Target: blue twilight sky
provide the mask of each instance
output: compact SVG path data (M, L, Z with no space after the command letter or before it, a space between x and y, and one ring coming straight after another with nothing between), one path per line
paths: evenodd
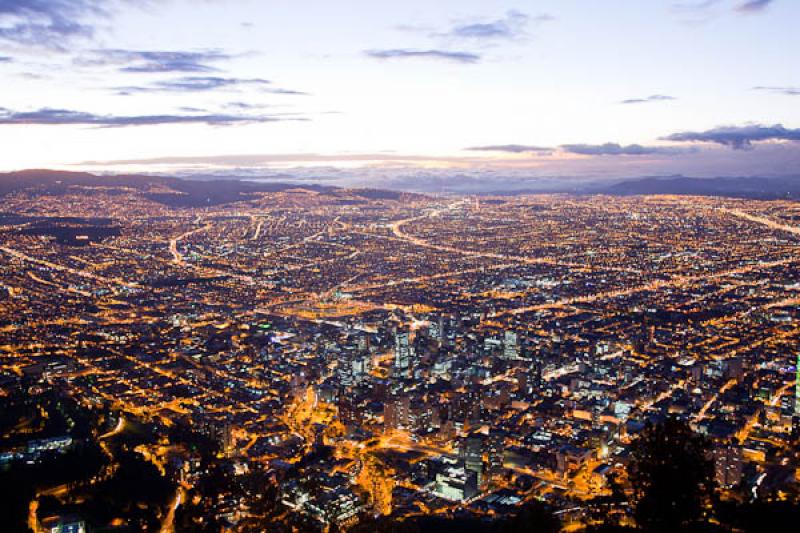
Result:
M283 174L302 177L355 175L374 180L406 173L461 174L488 179L498 176L588 177L681 174L696 176L800 175L800 2L789 0L435 0L337 0L0 0L0 170L45 167L85 170Z

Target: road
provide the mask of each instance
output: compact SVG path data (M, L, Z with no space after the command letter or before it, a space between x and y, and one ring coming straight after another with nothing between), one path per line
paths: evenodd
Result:
M435 216L446 210L453 210L465 201L452 203L445 208L440 208L425 214L397 221L390 226L393 234L396 238L418 246L440 251L474 257L510 261L531 265L548 265L575 268L588 268L587 264L579 264L564 262L563 258L545 257L539 257L535 258L488 252L484 252L443 245L435 244L409 234L403 231L403 226L416 221ZM621 271L641 274L641 270L625 267L603 267L604 270Z
M200 232L209 230L214 226L210 223L208 223L203 226L186 232L169 240L169 250L172 255L174 263L181 266L186 266L187 264L183 256L178 249L178 242Z
M723 212L748 221L753 222L772 229L790 233L796 236L800 236L800 227L792 226L780 223L768 218L747 213L737 209L719 208L719 211Z
M55 270L68 273L85 278L107 285L118 285L133 289L139 287L137 283L128 282L119 278L112 278L98 275L88 271L65 266L42 259L36 258L14 249L7 247L0 247L0 251L26 262L37 264Z
M591 303L600 300L632 295L641 292L658 290L671 287L691 286L695 283L747 273L762 269L785 265L798 262L798 257L789 257L784 259L767 262L760 262L736 268L709 274L704 274L689 276L677 276L667 280L659 280L632 287L582 296L566 298L553 302L512 309L494 314L492 318L504 316L524 314L530 312L568 307L577 304Z

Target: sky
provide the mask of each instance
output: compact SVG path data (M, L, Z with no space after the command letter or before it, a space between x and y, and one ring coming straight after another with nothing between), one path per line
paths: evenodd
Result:
M459 176L490 181L504 177L557 178L625 177L680 174L690 176L800 176L800 3L793 0L435 0L373 1L355 0L0 0L0 170L47 168L109 172L193 173L331 180L359 179L376 185L399 176Z

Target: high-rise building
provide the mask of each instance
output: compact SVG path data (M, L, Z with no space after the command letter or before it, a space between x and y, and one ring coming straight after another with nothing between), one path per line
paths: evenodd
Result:
M743 475L743 452L741 447L735 444L729 443L715 446L713 450L713 456L715 468L715 478L719 486L723 488L732 488L740 483Z
M511 360L519 358L520 352L518 342L518 337L516 332L508 330L504 333L503 354L503 358Z
M351 365L352 374L353 378L356 383L360 382L367 376L371 369L371 358L367 353L362 355L359 355L353 358Z
M360 351L364 352L368 351L370 346L369 341L369 339L367 335L359 335L357 341L357 346L359 350Z
M387 401L384 405L384 427L386 431L397 429L403 429L408 428L410 420L410 401L408 397L405 396L397 398L393 398Z
M428 327L428 335L434 340L440 342L442 341L442 318L441 316L436 320L432 320Z
M800 417L800 353L798 353L797 358L795 369L796 376L795 377L795 402L794 413L795 417Z
M489 435L486 448L487 458L487 463L490 476L495 476L502 472L504 466L505 444L505 432L496 429L492 429Z
M800 353L798 353L796 362L795 373L795 394L794 409L792 421L792 435L796 441L800 438Z
M217 437L222 453L227 457L233 456L234 452L234 441L231 424L225 421L218 429Z
M542 383L543 371L543 364L541 360L535 358L531 363L529 370L529 381L531 386L535 388L540 387Z
M410 342L410 334L407 328L400 329L399 327L395 333L395 368L401 370L406 370L410 368L413 355L413 348Z
M464 464L464 468L469 472L475 472L477 483L480 487L483 481L483 445L482 438L477 435L471 435L464 441L461 452L462 457Z

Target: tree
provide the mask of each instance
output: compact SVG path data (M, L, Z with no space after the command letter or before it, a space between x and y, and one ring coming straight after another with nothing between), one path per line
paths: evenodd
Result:
M698 526L705 516L711 503L714 489L714 477L713 464L710 458L708 440L693 432L686 422L671 418L657 425L649 424L631 446L631 462L629 473L634 495L635 517L640 528L649 532L665 532L684 531Z

